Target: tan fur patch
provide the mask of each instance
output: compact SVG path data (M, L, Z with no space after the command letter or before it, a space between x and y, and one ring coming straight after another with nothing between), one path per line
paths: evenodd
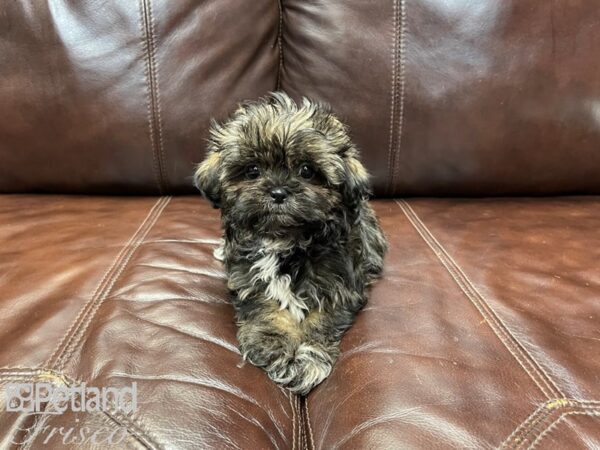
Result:
M220 154L217 152L210 152L207 157L199 167L197 174L208 172L212 170L216 170L219 164L220 160Z
M319 323L323 318L325 316L324 312L317 309L313 309L315 310L310 311L304 322L305 327L310 327L314 325Z
M364 180L368 179L368 175L366 170L362 164L355 158L354 157L350 157L347 162L349 170L354 174L354 176L362 180Z
M284 309L275 309L269 316L269 318L272 322L276 328L285 333L292 338L299 340L302 336L302 326L292 315L288 310Z

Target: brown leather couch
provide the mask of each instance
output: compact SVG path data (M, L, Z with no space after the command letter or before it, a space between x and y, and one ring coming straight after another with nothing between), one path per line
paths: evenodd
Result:
M119 448L364 449L435 448L600 448L600 197L600 130L600 7L592 0L267 0L146 0L76 1L0 0L0 241L0 448L105 448L92 442L62 442L63 435L47 436L52 428L127 429ZM378 198L372 201L390 241L384 277L372 290L369 303L343 341L343 353L331 376L305 399L289 395L251 365L241 365L221 264L211 256L219 235L219 214L193 192L191 180L194 164L202 159L209 118L224 118L239 101L278 89L330 102L350 126L372 176ZM31 414L6 412L5 385L45 381L58 385L128 386L137 382L139 408L131 415L110 408L101 413Z

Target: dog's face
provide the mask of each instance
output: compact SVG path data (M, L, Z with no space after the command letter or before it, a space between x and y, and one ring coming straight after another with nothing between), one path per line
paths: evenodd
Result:
M241 225L252 226L255 230L272 231L332 220L342 214L351 214L369 194L368 175L358 159L358 152L349 139L346 128L326 107L306 100L298 106L285 94L277 93L264 100L243 105L234 114L231 119L223 124L213 124L210 135L208 156L198 167L195 176L196 184L203 194L231 220Z

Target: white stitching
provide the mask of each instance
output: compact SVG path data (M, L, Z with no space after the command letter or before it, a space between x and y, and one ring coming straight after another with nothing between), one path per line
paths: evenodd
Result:
M395 126L395 113L397 97L396 92L396 87L397 79L396 74L397 70L398 22L398 9L397 0L392 0L393 12L393 31L392 54L392 66L391 89L390 114L389 136L388 153L388 165L389 171L388 175L389 179L389 192L393 192L393 161L396 159L392 157L394 148Z
M143 222L139 230L141 234L135 235L135 243L119 264L116 272L110 278L110 282L101 290L101 296L95 299L91 308L87 314L85 320L80 325L84 327L76 331L71 338L70 342L65 346L64 352L57 360L55 369L59 371L63 370L66 364L77 349L85 333L103 302L111 291L115 283L122 273L124 269L128 264L131 258L154 225L170 201L170 197L163 197L157 202Z
M143 35L143 45L145 64L144 71L147 87L147 109L149 133L150 141L152 149L155 177L161 195L167 184L166 178L164 175L164 162L161 113L158 86L158 79L156 71L156 51L154 43L154 22L152 11L151 0L140 0L139 5L141 16L141 27Z
M600 417L600 411L591 411L587 412L579 411L570 411L568 412L564 412L555 420L549 424L545 430L541 432L531 444L528 448L530 450L534 450L546 436L554 430L567 416L572 415L581 415L595 417Z
M310 446L311 450L315 450L314 439L311 423L309 411L308 398L305 398L305 402L306 420L308 429L308 433L310 440Z
M159 449L162 447L147 437L146 435L137 433L131 433L132 429L134 428L131 423L125 423L121 424L113 417L111 412L103 411L103 414L100 416L105 423L112 427L115 424L122 426L130 432L130 436L128 436L127 445L128 448L136 450L140 448L137 446L133 447L133 442L140 444L147 449L153 450L154 448ZM135 431L139 431L136 427Z
M564 398L565 396L543 369L512 334L479 292L475 288L473 284L454 260L420 219L406 201L402 200L396 202L407 218L441 262L472 303L484 318L496 335L548 399L557 397ZM530 369L522 360L529 363ZM433 242L429 242L428 235ZM543 378L542 373L548 378ZM520 357L515 353L521 353ZM462 275L463 280L459 279ZM549 389L550 393L545 390ZM537 373L532 373L531 370Z
M153 117L153 104L151 84L151 72L150 47L148 33L146 11L146 4L145 0L139 0L139 6L141 18L140 25L143 37L142 44L144 55L144 75L146 79L147 90L146 101L149 135L152 152L152 156L155 181L160 192L162 188L159 163L156 153L156 147Z
M287 390L287 395L291 409L292 413L292 450L296 450L296 416L295 409L294 407L292 394L288 391Z
M58 345L50 357L45 361L44 366L52 366L54 358L58 358L59 353L65 350L63 346L75 328L80 326L83 317L87 312L90 305L93 304L99 292L104 289L104 285L106 280L109 275L115 268L118 264L126 251L130 246L148 219L161 201L163 199L159 198L154 204L143 221L140 224L128 241L119 252L113 261L108 267L89 300L79 312L67 331L61 339Z
M543 420L552 413L552 410L548 409L547 405L550 401L542 403L539 407L535 409L533 413L528 416L526 420L519 425L505 440L500 446L499 448L507 448L509 444L519 436L526 435L531 427L534 423L538 423Z
M544 437L548 434L566 418L569 414L570 413L562 413L559 417L549 424L547 428L537 437L536 438L531 444L528 448L529 449L535 449L539 444Z
M391 192L394 192L395 184L399 170L399 160L401 152L402 144L405 109L405 75L406 57L405 53L406 43L407 16L406 11L406 4L405 0L401 0L401 23L400 46L399 52L400 56L400 101L399 114L398 135L396 147L395 157L392 168L393 168L391 182Z
M138 420L140 419L129 418L119 411L114 409L111 411L103 411L104 415L112 420L119 425L125 425L131 436L147 448L154 448L159 449L163 447L157 443L155 438L151 437L151 433L143 423Z
M153 82L156 111L157 115L156 119L157 123L157 130L159 146L159 153L160 163L159 167L161 178L161 188L168 189L168 179L165 172L166 168L162 123L162 116L160 98L160 88L158 66L156 55L156 45L155 28L154 24L155 22L152 7L152 0L147 0L148 4L148 10L150 22L150 36L152 47L151 57L154 83Z
M304 450L307 449L307 445L306 432L302 413L301 408L301 402L300 398L296 395L295 396L295 400L298 411L298 414L300 418L301 418L299 422L300 432L300 436L301 446Z
M120 425L119 421L115 419L116 415L126 427L132 436L139 442L148 448L162 448L157 444L155 439L151 437L147 428L138 420L131 418L125 416L117 410L105 411L102 412L114 422ZM70 377L60 372L50 369L38 368L40 369L31 369L29 373L15 372L15 374L22 374L26 376L18 376L4 375L0 374L0 381L9 380L9 381L18 380L35 375L39 376L44 373L49 374L53 374L62 380L66 385L72 385L76 383L80 385L83 384L81 381ZM37 418L41 417L38 415L32 426L34 429L41 426L49 416L43 414L42 421ZM23 450L29 449L34 440L32 438ZM35 378L30 381L35 381Z
M279 13L279 27L278 31L277 42L279 53L278 70L276 84L276 89L278 92L281 88L281 81L283 69L283 50L282 46L283 32L283 9L282 0L276 0L277 2Z
M502 443L499 448L509 448L518 447L534 429L558 411L568 408L577 408L586 411L595 411L600 409L600 401L590 400L583 400L572 398L557 398L545 402L540 405L527 417L525 421L520 424Z

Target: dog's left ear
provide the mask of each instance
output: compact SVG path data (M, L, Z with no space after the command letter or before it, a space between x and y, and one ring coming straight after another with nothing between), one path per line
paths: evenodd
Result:
M356 148L352 146L348 146L347 148L343 148L340 154L344 162L345 176L342 188L342 193L345 203L349 208L354 209L364 200L368 199L371 194L371 190L369 176L365 168L360 161L358 157L358 152Z
M359 160L359 151L353 144L349 136L348 129L331 111L331 108L326 104L318 103L314 103L307 99L304 99L304 107L315 108L315 117L317 117L318 128L323 132L332 146L337 149L337 154L342 160L344 170L341 191L344 202L348 209L353 210L363 201L369 198L371 194L371 187L368 172Z
M202 163L198 165L197 169L194 175L194 184L199 189L203 196L210 201L214 208L220 208L221 204L221 192L219 175L221 164L221 155L219 151L212 149L214 150L210 150L206 158Z

